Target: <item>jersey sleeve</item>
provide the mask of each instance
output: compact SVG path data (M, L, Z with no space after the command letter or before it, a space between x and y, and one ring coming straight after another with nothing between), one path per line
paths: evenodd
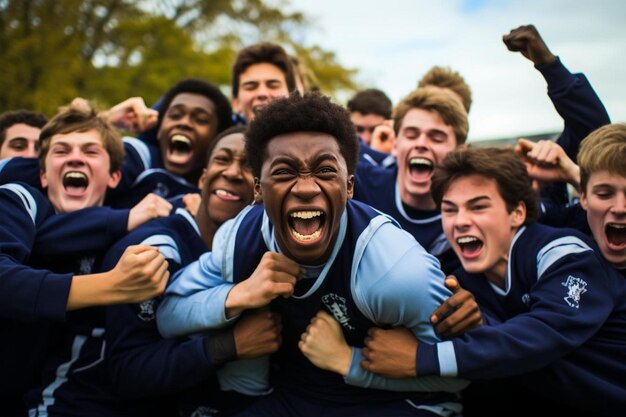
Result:
M543 368L584 343L596 333L613 309L611 277L598 257L593 251L565 244L554 245L537 259L539 278L529 293L528 311L517 315L499 324L484 326L470 331L461 337L432 345L423 344L418 347L416 365L418 375L433 375L456 376L471 379L496 378L514 376Z

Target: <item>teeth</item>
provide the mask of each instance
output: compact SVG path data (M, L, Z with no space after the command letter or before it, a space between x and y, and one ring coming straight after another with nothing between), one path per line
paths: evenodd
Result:
M295 212L290 214L290 217L305 219L310 219L314 217L317 217L322 215L322 211L298 211L300 212Z
M171 142L174 143L179 142L188 145L192 144L191 143L190 139L183 135L177 134L173 136L172 135Z
M84 173L78 172L69 172L65 174L66 179L67 178L86 178L86 176Z
M429 160L424 158L417 157L409 159L409 163L412 165L424 165L431 166L433 165L432 161Z
M477 238L469 236L465 236L467 237L462 237L457 239L457 243L460 244L464 244L473 242L478 240Z
M215 192L216 195L225 196L236 196L236 195L228 191L220 189L217 189Z
M292 230L292 232L297 239L301 241L308 241L313 240L319 237L321 233L320 229L316 231L310 235L303 235L299 233L294 230Z
M613 228L620 229L624 229L626 228L626 224L610 223L609 222L608 226Z

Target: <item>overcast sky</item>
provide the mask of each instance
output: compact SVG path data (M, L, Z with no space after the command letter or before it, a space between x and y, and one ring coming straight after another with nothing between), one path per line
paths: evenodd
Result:
M444 0L290 0L291 7L306 14L314 24L301 41L308 45L315 43L336 53L339 62L346 67L359 69L358 79L364 86L381 88L395 103L415 87L418 79L433 65L449 66L462 74L472 89L474 102L471 109L469 140L520 136L562 130L562 121L547 98L545 80L521 54L508 52L501 36L522 25L535 24L551 51L573 72L583 72L589 79L605 105L613 122L626 122L626 2L622 0L593 1L585 0Z

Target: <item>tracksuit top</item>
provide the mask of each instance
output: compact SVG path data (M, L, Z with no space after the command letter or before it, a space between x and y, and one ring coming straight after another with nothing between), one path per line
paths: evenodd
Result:
M574 230L553 228L539 224L523 227L516 235L510 249L505 289L490 284L484 275L457 271L461 286L473 293L482 310L496 318L490 324L470 331L461 337L431 345L423 344L418 347L416 362L418 375L442 375L464 377L469 379L502 378L543 370L533 382L534 389L545 392L557 392L570 403L612 415L626 405L626 279L604 261L591 240Z
M343 378L315 367L297 349L297 340L317 311L324 308L338 320L349 343L355 346L363 346L363 339L370 326L405 325L430 343L438 340L429 321L430 314L450 294L443 285L443 276L434 257L426 253L410 235L398 227L392 219L361 203L351 200L342 216L340 229L330 259L323 265L307 266L307 277L297 284L295 295L286 300L276 299L271 304L272 308L282 313L283 333L283 348L273 356L272 384L310 399L330 404L379 402L409 398L420 404L440 403L455 397L440 391L456 392L467 384L459 380L386 380L360 369L360 349L354 349L349 377ZM214 240L214 251L204 255L175 276L158 311L159 330L167 337L222 326L237 318L226 319L223 307L226 297L233 284L247 278L256 267L265 251L280 251L273 236L274 231L262 206L252 206L221 227ZM263 386L245 386L251 383L262 385L263 380L252 381L253 372L263 376L262 362L246 363L244 381L238 385L228 376L223 376L233 389L248 393L253 392L263 393ZM392 241L396 250L387 254Z

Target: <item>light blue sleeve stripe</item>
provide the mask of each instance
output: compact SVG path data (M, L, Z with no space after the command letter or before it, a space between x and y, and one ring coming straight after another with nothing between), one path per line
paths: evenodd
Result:
M34 225L36 222L37 210L37 206L34 198L26 188L18 184L11 183L0 186L0 188L7 189L15 193L22 201L26 210L31 218Z
M549 267L562 258L571 254L579 253L592 250L587 244L577 237L573 236L566 236L555 240L543 247L537 256L537 260L538 280Z
M10 158L5 158L1 160L0 161L0 173L4 168L13 158L14 157L8 157Z
M440 366L440 375L444 377L455 377L458 375L458 371L456 357L452 341L445 341L437 344L437 351L438 359Z
M152 167L152 162L150 152L147 144L136 138L130 137L125 135L123 138L124 143L127 144L135 150L138 154L142 162L143 166L143 171Z
M179 264L181 263L181 258L177 244L171 236L161 234L159 235L154 235L149 237L141 243L144 244L153 246L158 247L159 251L166 259L170 259Z

